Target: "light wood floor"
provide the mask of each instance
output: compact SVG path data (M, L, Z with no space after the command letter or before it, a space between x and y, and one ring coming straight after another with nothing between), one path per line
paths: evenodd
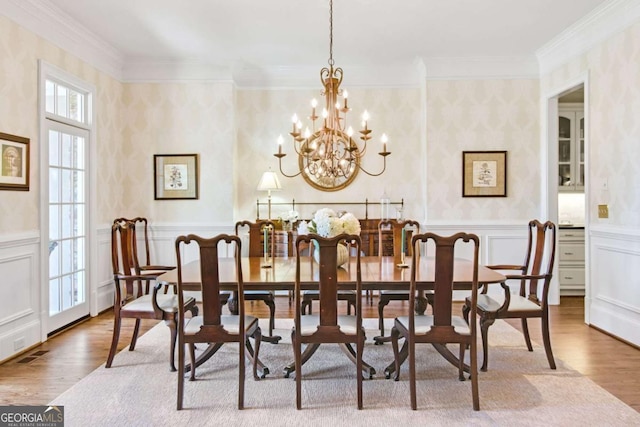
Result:
M0 405L39 405L47 403L105 362L112 334L113 317L110 311L86 321L50 339L45 343L19 356L0 365ZM562 298L561 305L552 307L551 312L552 345L556 359L562 360L638 411L640 411L640 382L637 375L640 370L640 350L617 340L584 324L583 298ZM277 317L292 318L292 312L285 297L277 297ZM407 303L392 302L385 311L385 316L391 317L403 313ZM268 312L262 302L247 303L252 314L268 318ZM127 347L133 324L126 321L121 336L120 348ZM377 300L373 305L364 304L363 317L377 317ZM533 339L541 344L539 322L531 321L530 326ZM522 352L523 364L529 358L546 358L542 349L532 353ZM156 322L146 321L143 332L152 327ZM519 328L519 321L512 324Z

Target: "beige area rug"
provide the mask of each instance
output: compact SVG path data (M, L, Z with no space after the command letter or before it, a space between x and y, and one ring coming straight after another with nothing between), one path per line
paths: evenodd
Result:
M197 370L198 380L194 382L185 381L184 411L176 411L177 374L168 371L167 349L170 330L161 323L141 337L134 353L125 350L118 354L111 369L99 368L50 403L65 406L65 426L160 426L164 425L213 426L341 426L438 425L511 426L548 425L569 426L640 425L640 414L559 360L557 371L549 370L543 348L538 347L531 353L527 351L521 333L500 320L490 329L490 370L479 374L480 412L472 411L470 381L458 382L456 369L445 361L431 346L421 344L418 360L418 411L410 410L408 369L405 363L399 382L384 379L383 368L394 359L391 344L375 346L368 340L364 357L378 372L374 379L363 381L364 410L357 410L355 367L336 345L324 344L303 368L303 411L295 409L295 379L282 377L282 368L293 359L290 338L291 320L277 319L277 333L284 337L280 345L262 344L261 357L272 373L261 381L253 381L248 368L245 390L245 410L237 411L237 346L225 345L217 354ZM366 320L369 340L375 335L376 319Z

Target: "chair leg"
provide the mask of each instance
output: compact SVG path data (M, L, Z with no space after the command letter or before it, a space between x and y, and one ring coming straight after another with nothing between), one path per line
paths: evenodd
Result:
M416 364L415 343L411 337L407 336L405 339L408 346L409 353L409 362L410 384L410 388L411 406L412 410L417 410L417 401L416 378Z
M137 318L135 321L135 324L132 336L131 342L129 347L129 351L134 351L138 336L140 327L141 319Z
M239 343L239 352L238 371L239 375L238 394L238 409L241 410L244 408L244 394L245 372L245 349L241 340ZM244 335L245 340L248 338ZM241 338L242 336L245 334L241 334Z
M300 309L301 310L301 314L312 314L312 301L308 299L303 299Z
M465 302L462 308L462 314L464 319L467 324L468 326L469 324L469 315L471 308L468 304L468 301L465 300Z
M364 336L364 330L363 330L357 344L357 361L356 365L357 385L357 399L358 409L363 409L363 388L362 390L363 378L362 372L363 364L363 354L365 337Z
M189 343L190 367L191 366L190 372L190 376L189 380L191 381L195 381L196 362L195 353L195 344L193 343Z
M545 350L549 364L550 368L555 370L556 366L554 358L552 351L550 339L549 322L547 313L546 312L542 319L542 331L543 339Z
M464 358L466 347L466 343L460 343L459 356L459 381L465 381L464 374Z
M273 336L273 330L275 327L275 302L272 300L265 300L264 302L268 307L270 311L269 326L269 336Z
M295 356L295 370L296 392L296 407L299 411L301 408L301 379L302 375L301 368L302 368L301 343L296 338L296 332L292 330L292 335L291 337L293 345Z
M384 328L384 314L383 314L385 306L389 304L389 300L385 298L381 295L378 304L378 312L379 320L378 324L381 336L384 336L385 331Z
M171 337L170 340L170 372L176 372L175 361L175 352L177 336L177 318L165 320L165 321L170 330Z
M178 349L178 375L177 398L177 410L181 410L183 407L183 396L184 386L185 362L184 345L180 345ZM196 368L192 360L192 369Z
M392 327L390 335L391 339L394 356L395 370L395 375L394 380L399 382L400 362L400 357L398 345L399 333L398 329L394 326ZM406 346L406 340L404 344Z
M528 327L527 318L522 318L521 321L523 332L528 350L528 351L532 352L533 350Z
M481 334L483 346L483 363L480 371L486 372L488 364L488 328L494 323L495 319L491 317L487 316L483 313L480 320L480 324Z
M114 318L114 323L112 341L110 349L105 367L109 369L112 365L113 360L117 349L117 345L119 340L121 321L121 319L118 313L115 313Z

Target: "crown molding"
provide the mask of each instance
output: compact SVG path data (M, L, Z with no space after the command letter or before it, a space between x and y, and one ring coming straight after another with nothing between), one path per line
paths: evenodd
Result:
M539 73L538 60L533 56L518 56L516 57L448 57L426 58L422 59L424 64L426 80L436 80L505 79L539 79Z
M13 21L82 60L94 66L118 80L122 80L122 69L124 61L123 55L112 46L99 38L92 32L65 13L48 0L0 0L0 12Z
M556 37L535 52L540 66L540 75L547 74L573 58L584 53L599 43L630 26L640 18L640 0L611 0L602 4L580 20L565 30Z

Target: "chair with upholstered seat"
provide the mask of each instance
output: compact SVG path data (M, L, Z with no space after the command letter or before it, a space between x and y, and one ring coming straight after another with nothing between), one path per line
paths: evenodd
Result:
M498 319L521 319L523 332L528 350L533 351L528 328L527 320L531 318L541 318L543 343L550 368L556 369L550 341L548 298L555 256L556 232L555 224L549 221L542 223L537 220L531 220L528 225L528 246L523 265L493 265L488 267L497 270L505 271L507 280L520 281L518 293L513 293L507 283L502 283L502 292L495 294L489 293L486 284L478 297L477 312L480 317L480 327L483 345L483 362L481 370L486 372L488 364L488 328ZM470 301L466 301L463 310L464 317L469 321ZM519 273L510 275L510 271ZM472 314L471 319L476 319Z
M179 310L178 345L178 369L177 410L182 409L184 397L185 355L185 345L189 346L190 364L190 381L194 381L196 377L195 372L198 365L195 355L195 343L204 343L216 346L212 354L224 343L234 342L239 344L238 377L238 409L244 408L245 357L252 361L254 379L258 381L257 367L259 363L259 353L261 338L261 331L256 317L245 315L242 269L241 262L241 242L239 237L223 234L212 238L204 238L194 235L180 236L176 239L175 246L177 261L177 277L178 297L181 308L185 298L182 279L181 251L187 245L194 243L198 246L200 258L200 273L202 292L202 315L186 318L184 309ZM234 247L234 258L223 260L234 266L238 297L238 315L223 315L220 300L220 280L222 260L219 256L219 246ZM255 349L250 345L249 336L255 339Z
M416 343L431 343L448 360L455 361L458 368L460 381L464 380L464 359L466 347L470 347L470 363L467 368L470 374L473 405L474 410L479 410L479 399L476 342L476 325L474 321L469 326L461 316L452 316L452 310L455 250L457 245L465 244L473 246L473 277L471 285L470 312L475 316L475 311L478 287L478 261L479 239L474 234L459 233L446 237L430 233L413 235L412 246L415 250L417 244L431 241L435 244L434 291L433 315L416 315L415 310L417 290L416 281L418 264L417 257L412 257L409 302L409 315L395 318L391 334L395 363L395 381L399 380L401 364L407 355L409 360L410 392L412 410L417 408L416 377ZM459 344L459 356L457 357L447 348L446 344ZM397 350L400 336L405 338L402 351Z
M410 242L411 233L419 233L420 227L418 221L408 220L400 221L393 219L381 220L378 224L378 228L379 256L383 256L384 252L383 241L383 232L389 229L392 233L393 250L392 254L395 264L400 264L404 263L403 253L409 256L413 256L413 249ZM389 340L384 340L384 308L391 301L409 301L409 292L401 290L381 290L379 296L378 308L380 337L376 337L376 343ZM404 232L406 238L402 238Z
M136 243L135 222L120 219L112 224L112 263L115 287L114 320L113 336L109 353L106 364L106 368L111 368L117 348L122 320L126 318L136 319L129 350L134 351L138 335L141 319L152 319L163 320L168 325L171 332L170 349L170 369L175 372L174 353L176 338L179 302L176 295L159 293L161 283L156 283L152 289L150 285L163 272L162 270L142 271L139 265L136 250ZM195 298L186 298L183 302L185 310L189 311L194 315L198 313Z
M251 257L263 257L266 247L268 256L275 257L275 241L274 237L275 229L275 222L268 220L256 220L255 222L247 221L240 221L235 224L235 235L240 236L241 231L247 229L249 237L249 244L248 255ZM269 322L269 336L263 337L265 341L277 343L281 338L273 335L273 330L275 326L275 296L272 291L254 290L250 290L244 292L244 301L262 301L266 304L270 311ZM263 242L266 237L267 242ZM231 312L236 312L235 308Z
M354 315L338 315L338 276L351 275L352 271L338 270L337 263L338 245L351 241L356 251L355 270L355 294L360 297L362 288L361 281L360 236L343 234L333 238L325 238L316 234L300 235L296 241L296 269L294 299L295 325L292 332L292 340L295 360L296 384L296 407L301 410L302 402L302 366L314 353L321 343L338 343L346 347L350 356L356 361L357 391L357 401L358 409L362 409L362 376L363 364L362 357L365 339L365 333L362 325L361 298L356 298ZM311 264L311 268L319 268L317 285L319 292L319 314L301 314L302 296L301 271L303 263ZM315 264L307 257L301 257L300 249L303 244L313 241L317 241L319 253L319 264ZM307 344L303 354L302 343ZM356 344L355 353L350 344Z

